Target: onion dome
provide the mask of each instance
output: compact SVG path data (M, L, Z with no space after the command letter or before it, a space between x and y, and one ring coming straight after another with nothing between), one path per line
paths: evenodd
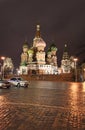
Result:
M57 48L55 44L53 43L50 48L51 51L57 51Z
M46 47L46 44L42 38L39 38L36 43L36 47Z
M51 55L51 50L49 49L48 48L47 55Z
M57 48L55 47L51 47L51 51L57 51Z
M49 51L48 50L47 55L51 55L51 51Z
M46 47L46 43L44 41L41 37L40 30L40 25L37 25L36 28L36 34L34 39L33 40L33 47L44 47L42 48Z
M25 39L25 42L23 44L23 48L28 48L28 43Z
M34 53L33 49L29 49L28 52L28 54L33 54Z

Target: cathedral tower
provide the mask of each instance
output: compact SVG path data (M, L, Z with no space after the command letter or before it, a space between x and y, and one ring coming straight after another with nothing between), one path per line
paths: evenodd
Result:
M64 49L64 50L61 62L61 68L63 73L70 73L71 68L69 55L67 49L67 44L65 44Z
M41 37L40 30L40 25L37 25L36 28L36 34L34 39L33 40L33 48L36 48L36 60L37 64L45 64L45 53L44 48L46 47L46 43L44 41Z
M26 40L23 44L23 48L22 46L23 51L21 55L21 65L22 65L26 66L28 63L28 42Z

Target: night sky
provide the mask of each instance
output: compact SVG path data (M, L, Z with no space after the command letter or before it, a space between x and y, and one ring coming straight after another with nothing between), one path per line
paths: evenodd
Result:
M46 49L51 45L53 41L56 45L58 49L57 55L58 59L58 63L60 66L60 60L61 60L64 48L64 44L67 43L68 47L69 55L75 56L79 58L79 63L85 62L85 0L36 0L0 0L0 56L4 56L11 57L16 68L17 66L18 68L20 61L20 56L22 52L22 48L23 42L27 39L29 48L32 44L33 39L35 36L36 29L36 25L38 22L41 26L41 36L46 43L47 45Z

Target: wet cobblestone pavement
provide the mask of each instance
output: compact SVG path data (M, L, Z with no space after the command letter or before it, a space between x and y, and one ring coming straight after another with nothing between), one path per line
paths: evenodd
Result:
M12 87L9 89L0 89L0 130L85 130L85 83L73 83L59 82L35 81L31 81L29 88L20 88Z

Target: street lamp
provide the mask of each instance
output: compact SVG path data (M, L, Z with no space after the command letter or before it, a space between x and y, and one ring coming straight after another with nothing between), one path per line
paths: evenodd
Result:
M0 79L1 77L1 68L2 64L0 62Z
M75 74L75 82L77 82L77 63L78 59L76 58L74 58L74 62Z
M2 77L4 80L4 63L5 57L3 55L1 58L2 62L3 60L2 71Z
M82 70L84 71L83 75L83 79L85 82L85 68Z

